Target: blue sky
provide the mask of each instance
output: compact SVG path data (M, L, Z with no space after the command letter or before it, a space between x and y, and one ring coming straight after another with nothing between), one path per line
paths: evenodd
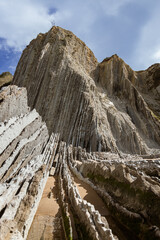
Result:
M14 72L17 64L22 52L26 45L41 32L43 33L48 31L52 26L54 21L56 25L70 30L86 43L92 50L99 61L116 53L128 64L135 70L145 69L152 64L160 61L160 33L159 29L160 19L160 0L83 0L0 0L0 7L1 11L0 18L0 73L6 71Z

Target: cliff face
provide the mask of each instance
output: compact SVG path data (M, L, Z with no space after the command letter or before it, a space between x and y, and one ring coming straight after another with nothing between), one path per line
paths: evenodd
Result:
M146 76L148 76L148 70L143 72L147 74L142 79L142 72L136 72L131 69L123 60L116 55L114 55L110 58L106 58L103 62L99 64L99 77L98 81L99 85L103 87L109 99L110 99L114 102L117 109L122 112L124 117L122 122L120 117L115 118L114 123L115 125L119 125L115 122L120 122L123 130L121 134L121 128L114 130L112 127L112 131L114 134L116 140L117 138L117 144L125 143L122 147L118 146L124 151L126 146L130 148L131 152L134 152L134 148L138 149L138 153L143 153L146 151L146 147L152 148L153 147L157 148L155 143L159 143L160 136L159 133L160 127L160 123L158 117L153 113L154 109L154 105L151 111L149 99L151 99L155 102L155 106L159 105L158 101L154 100L155 96L152 97L147 83ZM111 119L110 122L113 122L113 114L110 114ZM143 92L146 92L145 96L144 96ZM152 91L153 89L153 83L152 85Z
M0 90L0 240L14 240L50 238L63 239L129 240L137 240L160 239L160 170L160 144L159 99L159 64L154 65L144 71L135 72L121 59L117 55L104 59L103 63L98 63L94 55L83 42L70 32L55 26L47 34L39 34L24 51L18 64L14 78L14 83L18 85L5 87ZM29 104L29 108L27 102L27 93ZM42 122L41 116L46 122Z
M29 105L31 108L35 108L46 122L49 132L55 132L60 133L60 138L68 143L72 143L75 146L81 146L85 148L89 151L105 151L120 152L142 154L159 154L160 130L160 124L148 106L148 97L144 97L142 85L138 79L145 79L145 74L135 72L117 56L115 55L99 64L94 55L83 42L70 32L58 27L54 27L47 33L38 35L23 52L14 76L14 84L27 88Z
M33 40L29 46L25 49L18 66L15 74L14 83L20 86L25 86L28 91L29 106L35 107L47 124L50 134L52 131L61 133L61 138L67 142L73 142L73 144L78 144L83 145L88 148L90 148L91 131L95 133L95 122L93 118L93 109L90 102L88 93L94 82L91 77L98 63L93 54L86 46L85 44L70 32L59 28L54 28L47 34L38 36L36 40Z
M149 107L153 112L155 117L159 119L160 119L160 78L160 64L155 64L150 67L147 70L143 71L136 72L137 76L137 81L135 81L136 86L141 93L142 95Z
M152 112L148 107L141 93L136 86L142 87L138 83L137 76L142 77L142 73L136 73L126 64L119 57L115 55L99 64L93 54L82 41L70 32L57 27L53 27L47 34L42 35L38 35L37 39L33 40L23 53L17 68L14 78L14 83L27 88L28 92L29 105L33 108L35 107L46 122L50 133L53 131L60 133L60 137L65 141L77 146L79 145L93 151L108 151L144 154L158 153L160 138L159 134L160 126L159 121L153 116Z

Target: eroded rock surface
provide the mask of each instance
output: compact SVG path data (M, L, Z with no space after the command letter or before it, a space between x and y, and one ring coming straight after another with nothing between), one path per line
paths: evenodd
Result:
M10 86L2 89L0 93L1 104L0 102L0 184L0 239L13 239L15 240L26 239L27 234L31 224L39 202L42 194L45 183L49 174L49 170L52 165L56 136L51 136L50 141L49 140L48 131L45 123L43 123L38 113L34 110L30 111L27 104L27 97L25 89L14 86Z
M4 72L0 74L0 88L4 86L6 86L10 84L11 84L13 77L11 73L9 72Z
M153 112L154 108L150 107L149 100L150 95L158 109L159 103L157 99L159 93L158 70L153 67L149 70L142 72L135 72L116 55L106 59L102 63L98 63L94 55L86 45L72 33L59 27L54 27L47 33L38 35L23 52L14 76L14 83L20 86L26 87L28 91L29 106L36 109L45 121L50 133L55 132L60 133L60 139L75 146L80 146L87 149L87 151L109 151L117 153L123 152L135 154L156 154L160 153L159 149L160 137L160 122ZM152 89L152 93L150 91L148 82L149 80ZM153 93L156 93L153 98Z
M1 115L0 134L0 214L0 239L10 240L50 238L63 239L71 239L118 240L116 239L125 240L129 239L134 240L141 239L145 240L150 239L160 239L160 214L159 210L160 198L160 160L157 156L156 160L150 155L137 156L124 154L120 157L118 153L104 152L88 152L84 149L80 147L67 146L65 142L59 141L59 135L53 133L49 139L46 125L42 122L38 113L34 110L30 111L27 105L26 94L26 89L14 86L10 86L1 91L0 96L3 101L1 102L0 109L4 111L8 107L7 115ZM55 177L54 187L57 193L55 198L52 191L46 192L45 187L50 172L51 178ZM48 210L48 205L54 196L53 205ZM19 107L16 116L16 100ZM94 197L98 202L98 207L96 202L90 199ZM87 191L84 196L81 191ZM19 110L23 106L23 113ZM11 109L12 103L13 101L13 109ZM56 208L52 209L55 204Z
M85 149L68 146L63 142L59 142L57 150L53 161L54 165L54 176L59 180L56 185L58 196L57 200L61 210L62 221L66 239L91 239L102 240L115 239L125 240L129 239L134 240L160 239L160 214L159 210L160 198L160 183L159 179L160 173L160 159L144 159L141 157L133 157L129 155L124 158L119 158L118 154L106 153L87 153Z
M160 159L143 159L137 156L137 159L132 160L126 157L122 159L118 158L116 159L114 154L108 154L102 158L98 153L87 154L83 149L68 147L66 156L66 160L71 171L79 179L93 188L103 200L108 210L108 214L104 214L110 228L119 239L160 239L160 211L159 207L160 203L160 179L159 181L160 173ZM104 239L105 234L101 239Z
M23 52L14 77L14 81L18 86L10 86L2 88L0 92L0 240L43 239L53 238L57 239L92 240L137 240L160 239L160 133L159 110L159 64L154 65L144 71L135 72L121 59L116 54L99 64L90 49L72 33L59 27L54 27L47 33L38 35ZM30 109L27 103L27 93L29 103ZM54 196L53 187L56 192Z

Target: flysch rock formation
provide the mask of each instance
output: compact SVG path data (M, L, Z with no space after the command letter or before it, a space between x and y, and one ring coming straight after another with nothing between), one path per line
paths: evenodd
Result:
M160 239L160 183L159 179L160 175L160 159L142 159L141 157L131 158L128 156L120 160L118 154L106 153L88 153L83 149L69 146L65 150L65 145L61 143L62 155L61 160L59 157L59 177L61 193L63 196L63 188L65 193L65 199L62 195L62 207L68 214L68 218L72 220L74 218L74 223L76 226L76 230L81 232L78 228L87 229L82 232L89 235L86 239L109 239ZM105 208L102 215L96 210L93 205L84 200L82 200L76 187L74 180L75 176L79 179L82 186L85 183L93 188L103 200L109 213L104 214ZM70 226L70 229L73 229L73 222ZM72 213L74 217L70 217Z
M154 65L144 71L135 72L121 59L116 55L105 59L99 64L90 49L72 33L59 27L54 27L47 33L38 35L23 52L15 73L13 83L19 86L13 85L1 88L0 93L0 240L32 240L48 239L67 240L129 240L160 240L160 136L159 105L159 64Z
M53 27L47 34L40 34L24 50L16 70L13 81L15 85L26 87L28 92L28 96L29 106L36 109L46 123L50 134L53 132L60 134L60 139L75 146L80 146L87 149L87 151L110 151L119 153L144 154L151 154L156 155L160 153L159 149L160 137L159 104L159 65L155 65L145 71L139 72L134 71L121 59L116 55L105 59L102 63L98 63L94 55L86 45L72 33L59 27Z
M0 239L11 239L15 240L26 239L26 237L34 216L43 191L44 186L48 176L49 170L52 165L54 151L54 147L56 144L57 135L52 135L49 141L48 131L45 123L43 123L38 113L34 110L30 111L27 102L27 98L26 89L13 86L8 86L10 87L3 88L0 93Z

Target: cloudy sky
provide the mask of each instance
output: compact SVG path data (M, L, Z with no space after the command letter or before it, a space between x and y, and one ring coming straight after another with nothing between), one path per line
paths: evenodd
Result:
M1 12L0 17L0 72L7 71L14 73L17 64L22 52L26 45L41 32L43 33L48 31L54 23L58 26L60 26L73 32L89 46L99 61L116 53L128 64L135 70L145 69L155 62L160 62L160 33L159 29L160 19L160 0L75 0L0 0L0 8Z

